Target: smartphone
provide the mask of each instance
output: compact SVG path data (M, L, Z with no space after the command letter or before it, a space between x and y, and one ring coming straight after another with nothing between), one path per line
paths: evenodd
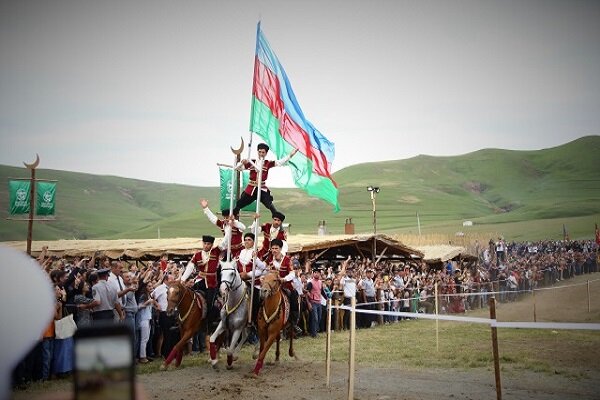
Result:
M74 391L76 400L91 400L100 399L123 400L135 400L135 372L132 337L131 331L127 326L113 323L106 324L78 328L74 336Z

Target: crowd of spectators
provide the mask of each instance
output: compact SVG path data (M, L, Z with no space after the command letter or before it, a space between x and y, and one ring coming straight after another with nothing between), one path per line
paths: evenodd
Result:
M375 310L434 313L436 286L440 313L461 313L487 304L487 298L493 291L500 302L514 301L519 293L545 286L579 275L598 272L598 245L592 241L544 241L532 243L505 243L500 239L479 250L476 258L452 260L445 263L429 264L421 260L374 262L368 259L347 257L344 261L304 259L291 255L300 283L300 321L301 335L316 337L325 330L327 298L335 305L349 305L354 297L359 308ZM179 278L185 269L182 265L163 256L160 261L130 262L102 257L60 259L49 256L44 248L38 259L41 268L48 273L56 294L54 320L72 313L78 326L90 325L103 316L129 325L134 333L134 346L137 363L146 363L166 355L178 338L177 327L173 318L166 316L166 282ZM73 368L73 338L59 339L54 337L53 320L41 336L37 345L13 371L13 382L18 385L31 380L43 380L69 375ZM370 328L378 324L400 322L403 318L395 316L357 313L357 328ZM334 307L332 329L349 329L349 313ZM190 346L190 351L204 351L204 336L199 332ZM115 298L101 293L116 293Z

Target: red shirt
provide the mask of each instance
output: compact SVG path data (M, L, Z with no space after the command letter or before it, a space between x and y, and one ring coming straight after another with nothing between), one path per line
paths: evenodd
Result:
M261 226L261 230L263 234L263 248L270 249L270 242L274 239L279 239L283 241L287 241L287 232L280 226L275 237L271 237L271 233L272 223L266 223Z
M232 225L231 238L230 242L231 246L231 253L232 259L238 256L240 252L243 248L243 232L236 227ZM222 233L225 234L224 227L225 222L219 219L216 223L217 227L221 229Z
M276 270L279 272L279 277L282 278L286 277L292 270L291 259L287 255L283 257L283 259L278 262L275 260L272 254L269 254L268 259L267 257L266 263L269 269ZM283 282L282 287L293 290L293 286L291 281L287 282ZM276 263L280 264L278 269Z
M252 165L250 161L243 164L244 169L250 170L249 177L250 180L248 185L245 189L244 192L251 196L253 195L256 188L258 184L258 174L256 170ZM266 185L266 181L268 177L268 173L270 169L275 166L275 161L269 160L264 160L262 165L261 182L261 188L267 189ZM258 160L253 159L252 161L255 165Z
M213 247L208 254L208 259L205 259L205 252L203 251L196 252L190 261L194 264L199 272L203 272L206 276L206 288L217 288L217 269L219 265L221 249L217 247Z

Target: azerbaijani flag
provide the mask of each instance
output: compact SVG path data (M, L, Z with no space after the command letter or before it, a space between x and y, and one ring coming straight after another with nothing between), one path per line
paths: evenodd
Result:
M300 150L289 162L296 186L304 190L310 195L324 200L332 204L336 212L340 211L337 185L331 175L331 166L335 153L334 144L319 132L305 117L297 101L287 76L261 30L259 21L257 28L257 33L250 127L250 131L255 133L263 139L278 158L283 158L294 148Z

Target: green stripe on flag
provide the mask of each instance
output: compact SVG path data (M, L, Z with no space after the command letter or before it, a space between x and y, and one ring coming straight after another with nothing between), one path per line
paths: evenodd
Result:
M292 170L293 178L296 186L306 191L310 195L325 200L334 206L335 212L339 212L340 208L338 201L338 190L330 179L314 173L312 161L301 153L306 153L306 149L299 149L300 151L292 158L288 164ZM270 108L253 96L252 112L250 130L260 136L269 146L271 151L275 154L277 158L282 158L291 152L293 148L279 133L279 121L271 112Z

